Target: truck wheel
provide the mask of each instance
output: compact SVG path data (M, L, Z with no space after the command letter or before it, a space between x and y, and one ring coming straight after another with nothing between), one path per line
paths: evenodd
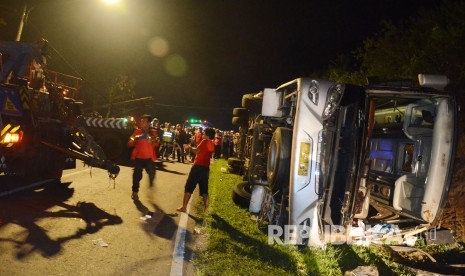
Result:
M290 165L291 148L292 138L292 130L288 128L278 127L273 134L270 144L268 153L267 168L267 173L268 183L271 189L275 192L280 190L285 187L287 187L289 183Z
M242 207L247 208L249 207L251 196L251 191L250 184L246 181L242 181L244 182L240 182L234 186L232 194L232 198L234 203Z
M234 117L238 117L248 119L249 117L249 113L248 109L244 108L234 108L233 111L233 115Z
M31 158L28 165L26 167L28 168L25 174L26 179L34 181L49 179L60 181L61 177L62 177L64 161L66 157L63 154L55 152L52 150L44 147L40 147L35 149L31 149Z
M259 123L255 123L253 127L253 136L251 142L250 162L249 167L249 172L248 177L249 181L252 185L256 185L257 180L254 176L256 171L255 168L258 165L260 165L258 161L259 157L257 157L257 153L262 153L263 151L263 143L259 142L260 127Z
M53 179L59 181L60 181L61 177L62 177L63 171L62 169L53 169L55 170L50 170L46 172L46 175L44 175L44 178Z
M48 161L44 163L47 164L43 169L42 175L43 179L52 179L58 181L60 181L61 178L63 173L63 169L66 157L64 154L58 153L52 150L48 149L46 150L47 154L42 157L48 160Z
M29 181L39 181L51 179L53 180L60 181L63 171L58 169L47 168L43 168L42 167L43 171L31 170L24 174L25 178Z

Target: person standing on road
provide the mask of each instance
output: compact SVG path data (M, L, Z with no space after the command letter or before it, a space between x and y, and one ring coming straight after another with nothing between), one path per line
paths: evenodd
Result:
M138 193L143 169L145 169L149 177L150 184L148 185L153 186L155 175L155 170L153 162L156 160L155 147L159 145L157 134L155 129L150 128L151 115L143 115L140 119L139 124L139 128L136 129L130 137L128 141L128 147L134 147L131 156L131 160L134 160L134 164L133 181L131 198L134 200L139 200Z
M197 145L196 140L195 142L195 137L196 133L195 128L191 128L190 131L191 138L190 139L190 144L192 147L196 147ZM191 152L186 148L185 150L190 159L190 162L193 162L195 158L195 154Z
M151 123L151 128L155 129L155 130L157 133L157 137L158 137L157 141L162 141L164 132L160 125L160 123L158 119L156 118L154 118ZM157 158L161 156L161 143L157 143L159 144L155 147L155 153Z
M177 161L180 162L184 163L185 159L183 145L187 143L187 135L184 130L184 129L181 124L177 124L175 130L174 139L173 158L174 159L175 159L177 154Z
M204 132L203 133L203 128L201 127L200 126L196 132L195 131L194 138L196 145L197 146L199 145L203 138Z
M193 142L195 143L195 147L197 147L199 145L203 138L204 132L202 127L199 127L197 131L195 131L193 138ZM195 160L195 153L191 151L190 152L192 161L193 160Z
M172 155L174 138L174 133L171 128L171 123L165 123L166 128L164 130L163 138L162 140L163 144L163 148L161 152L161 158L168 160L170 159L168 158Z
M188 203L195 188L198 183L199 185L199 192L203 199L205 211L207 211L208 207L209 200L208 195L208 188L209 172L210 160L214 151L214 143L212 140L214 139L215 133L214 129L210 128L206 128L203 135L202 140L197 147L193 147L189 145L185 145L186 149L196 154L194 162L185 185L185 191L183 199L182 206L176 209L177 211L182 212L186 212Z
M220 158L221 156L222 138L222 136L220 131L219 128L216 132L214 139L215 150L213 156L215 160Z

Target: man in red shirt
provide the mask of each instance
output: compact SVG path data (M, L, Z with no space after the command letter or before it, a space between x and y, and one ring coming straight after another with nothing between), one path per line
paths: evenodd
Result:
M186 212L186 209L191 196L197 184L199 184L199 190L200 194L203 198L205 210L206 212L208 208L208 186L209 172L210 160L214 151L214 142L211 140L214 139L215 133L214 129L210 128L206 128L204 132L202 141L194 148L189 145L185 145L186 150L188 150L196 154L194 162L185 185L185 191L182 206L175 210L182 212Z
M135 130L128 140L128 147L134 147L131 156L131 160L134 160L134 168L133 177L132 194L131 198L134 200L138 200L138 194L140 183L139 183L142 178L142 172L144 168L149 176L150 186L152 186L155 178L155 170L153 162L156 160L155 147L158 146L158 142L156 130L150 128L151 115L143 115L140 119L139 128L135 129Z
M203 129L202 127L199 127L198 131L194 133L194 138L196 145L200 145L198 144L202 141L203 137L204 134Z

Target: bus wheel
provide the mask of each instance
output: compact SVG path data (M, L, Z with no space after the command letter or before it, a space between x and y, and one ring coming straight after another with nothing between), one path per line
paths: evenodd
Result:
M247 181L243 181L236 184L233 189L232 196L233 202L240 206L244 208L248 208L250 203L251 196L251 192L250 185Z
M288 187L289 183L290 171L290 163L292 136L292 129L286 128L278 127L273 134L270 144L269 149L267 165L267 173L268 183L271 189L275 192L280 190L285 187Z

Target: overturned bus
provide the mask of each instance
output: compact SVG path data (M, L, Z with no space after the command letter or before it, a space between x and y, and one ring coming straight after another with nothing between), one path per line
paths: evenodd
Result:
M365 87L337 83L321 80L300 78L282 85L276 89L264 89L262 114L258 123L265 127L258 127L273 134L260 148L267 154L264 163L256 162L260 167L267 166L263 173L253 173L255 164L251 164L249 179L258 179L254 184L266 188L257 220L263 225L303 226L308 230L305 238L299 242L321 248L327 241L324 230L326 226L339 225L347 229L361 220L377 223L390 216L379 213L395 216L398 222L407 221L428 228L437 226L447 199L455 154L457 126L457 106L454 94L445 90L449 81L445 76L420 74L418 83L410 81L396 81L372 83ZM253 137L267 137L264 132Z

